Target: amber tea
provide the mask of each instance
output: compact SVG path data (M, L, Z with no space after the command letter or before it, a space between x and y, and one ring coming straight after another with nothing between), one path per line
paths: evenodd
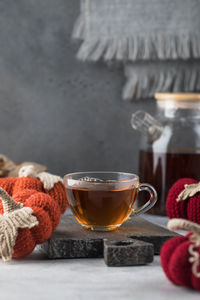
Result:
M100 227L98 226L106 227L120 226L127 218L131 212L133 208L136 199L137 193L137 188L126 189L122 190L97 190L93 190L73 188L67 188L67 193L69 204L75 216L79 222L87 227L87 226Z
M94 173L82 173L76 173L65 175L65 183L68 201L73 214L81 225L88 229L103 231L108 230L112 230L120 226L129 216L133 211L133 214L140 214L153 206L156 200L156 195L154 190L146 184L144 185L140 185L138 176L133 174L114 172L98 172ZM150 199L141 209L133 209L138 192L143 189L149 191L151 195Z

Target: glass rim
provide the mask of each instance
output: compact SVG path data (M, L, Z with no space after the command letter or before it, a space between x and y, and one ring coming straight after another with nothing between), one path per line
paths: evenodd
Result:
M72 178L74 177L70 178L68 177L76 175L81 175L85 174L85 176L88 175L96 173L97 174L110 174L117 175L132 176L132 178L123 179L123 180L118 179L114 180L110 180L108 179L103 182L96 182L86 181L82 180L82 182L90 182L92 185L93 183L96 185L104 183L105 185L106 181L108 183L129 183L137 180L137 183L139 183L139 177L137 174L125 172L111 171L85 171L83 172L74 172L66 174L65 174L63 178L68 179L72 179L72 180L77 182L81 181L79 177L79 179Z

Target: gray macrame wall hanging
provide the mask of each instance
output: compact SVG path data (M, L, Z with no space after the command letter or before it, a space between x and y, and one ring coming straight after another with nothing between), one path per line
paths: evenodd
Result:
M106 62L119 62L123 63L125 75L127 80L122 93L123 99L143 98L152 97L156 91L168 92L193 91L200 91L200 0L88 0L81 0L81 13L74 27L73 38L83 40L77 55L78 59L85 61L95 61L103 60Z

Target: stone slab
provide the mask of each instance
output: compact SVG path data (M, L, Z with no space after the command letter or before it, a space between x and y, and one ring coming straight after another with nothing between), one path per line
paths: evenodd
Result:
M106 263L111 266L133 265L149 263L153 260L153 254L158 254L163 243L170 238L177 235L177 234L159 226L147 221L140 217L135 217L125 222L121 227L114 231L108 232L96 232L87 230L80 226L73 216L67 215L63 215L61 221L61 222L57 229L52 235L50 239L39 247L40 251L44 252L49 259L62 258L99 258L104 257Z

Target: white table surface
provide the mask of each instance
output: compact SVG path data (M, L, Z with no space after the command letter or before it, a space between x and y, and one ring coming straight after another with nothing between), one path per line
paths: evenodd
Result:
M183 300L194 299L200 299L200 293L196 291L176 286L170 283L166 278L161 268L159 256L154 256L154 262L146 266L130 267L107 267L102 259L76 259L48 260L36 251L29 256L29 257L7 263L0 262L0 299L4 300L11 299L29 300L36 299L56 299L60 300L65 299L93 299L91 300L106 299L163 300L173 298L173 300L179 299ZM146 215L145 218L166 227L167 222L167 218L163 217L154 217Z

